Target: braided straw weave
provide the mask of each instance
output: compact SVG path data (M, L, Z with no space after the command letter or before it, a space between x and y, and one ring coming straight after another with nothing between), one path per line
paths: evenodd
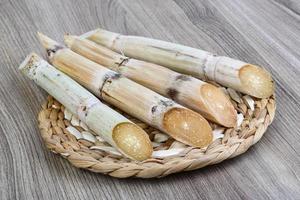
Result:
M153 158L141 162L133 161L124 157L86 127L86 125L79 121L76 116L71 116L60 103L55 100L50 96L43 105L38 117L42 137L46 145L52 152L57 153L64 157L76 167L120 178L135 177L146 178L161 177L182 171L188 171L198 169L210 165L222 162L222 161L239 155L245 152L251 146L260 140L267 128L273 120L275 113L275 103L274 96L267 99L254 99L248 96L245 96L231 89L222 88L227 93L239 115L238 128L225 129L214 124L211 124L214 131L215 140L206 148L201 149L190 147L178 142L144 123L121 112L125 116L145 130L153 142L154 151Z

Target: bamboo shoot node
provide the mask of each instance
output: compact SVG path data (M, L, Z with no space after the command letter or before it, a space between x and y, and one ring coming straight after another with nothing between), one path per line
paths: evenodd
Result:
M78 115L80 119L84 120L88 114L88 112L92 107L100 104L98 99L94 97L91 97L81 102L80 103L78 107L77 114Z
M212 54L207 56L206 61L203 66L203 75L205 80L217 81L216 80L216 72L218 63L222 58L223 57L218 57L215 55Z

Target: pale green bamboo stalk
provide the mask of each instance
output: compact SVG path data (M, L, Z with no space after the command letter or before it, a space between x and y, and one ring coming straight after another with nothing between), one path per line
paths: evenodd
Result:
M150 158L153 150L151 144L151 142L147 134L138 126L134 124L123 116L100 102L97 98L73 80L49 64L44 60L32 52L22 63L19 68L20 71L44 89L51 95L65 106L70 111L79 116L80 120L84 121L89 127L93 131L98 134L106 141L117 149L126 156L132 159L140 161Z

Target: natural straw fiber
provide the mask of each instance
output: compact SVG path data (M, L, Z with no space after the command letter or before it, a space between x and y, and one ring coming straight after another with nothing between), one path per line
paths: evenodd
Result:
M243 95L231 89L222 88L226 94L230 97L235 108L239 114L239 126L237 128L225 129L212 123L216 140L206 148L201 149L190 147L178 142L144 123L121 112L124 115L141 127L148 133L150 138L153 142L154 150L154 158L141 162L133 161L124 157L91 131L81 122L74 116L65 110L63 106L51 97L49 96L46 102L42 105L42 109L38 117L42 137L47 147L53 152L61 155L76 167L89 170L97 173L101 173L120 178L135 177L146 178L159 177L163 177L173 173L198 169L210 165L222 162L222 161L239 155L247 151L249 147L253 145L260 140L267 128L273 120L275 113L275 103L274 96L267 99L255 99L251 97Z

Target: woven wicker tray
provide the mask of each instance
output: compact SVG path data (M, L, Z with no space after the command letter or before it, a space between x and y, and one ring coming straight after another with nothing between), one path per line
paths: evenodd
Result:
M206 148L201 149L190 147L178 142L144 123L121 112L121 113L140 126L148 133L150 138L153 142L154 150L153 158L140 162L135 161L125 158L86 127L86 125L79 121L76 116L72 116L61 104L49 96L43 105L38 117L42 137L47 147L53 152L61 155L76 167L89 170L97 173L101 173L120 178L135 177L145 178L162 177L174 173L193 170L221 162L227 159L232 158L246 152L248 148L260 140L267 128L271 123L274 117L276 105L275 104L274 96L267 99L255 99L241 94L230 89L222 88L227 93L239 115L238 128L225 129L214 124L211 124L214 130L214 141Z

